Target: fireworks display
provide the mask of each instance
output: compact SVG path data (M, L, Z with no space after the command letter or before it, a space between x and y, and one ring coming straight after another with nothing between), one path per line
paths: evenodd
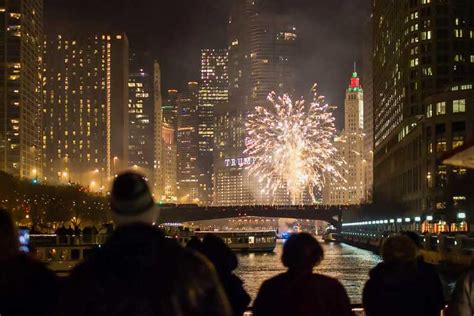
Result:
M336 131L333 116L323 96L318 96L314 85L313 90L314 94L313 101L307 104L303 99L293 102L288 95L278 96L273 92L269 94L268 99L272 103L267 106L257 106L254 112L249 114L246 124L247 137L246 142L246 154L255 159L255 163L250 166L250 173L257 178L259 182L263 184L263 191L270 194L274 193L281 188L286 188L291 198L293 204L302 202L303 195L306 191L314 202L315 198L314 193L315 189L321 190L327 175L345 182L341 169L344 161L338 157L338 153L332 142Z

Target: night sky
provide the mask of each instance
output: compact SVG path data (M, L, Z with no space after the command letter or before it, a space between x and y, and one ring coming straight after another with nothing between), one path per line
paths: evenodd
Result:
M181 89L187 81L199 79L200 49L226 47L226 29L230 0L66 0L44 0L45 30L49 33L80 29L94 31L124 31L128 36L131 49L149 52L158 59L162 67L163 90L173 87ZM344 95L352 70L354 61L361 65L363 45L367 39L365 35L370 12L370 0L274 0L282 3L288 13L294 15L300 39L298 54L297 87L299 91L307 91L313 82L318 82L320 93L326 95L327 102L340 106L337 117L339 127L341 124Z

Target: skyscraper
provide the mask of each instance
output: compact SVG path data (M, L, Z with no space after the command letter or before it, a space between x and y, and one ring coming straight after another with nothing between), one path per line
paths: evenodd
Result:
M198 163L200 172L199 179L199 199L202 204L211 204L213 201L213 158L215 130L215 109L225 109L228 105L228 74L227 70L228 64L228 54L226 49L203 49L201 52L201 82L199 90L198 118L199 120L198 134L199 152Z
M293 17L278 13L278 6L275 1L267 0L246 0L242 1L234 0L232 4L228 33L230 102L231 107L241 110L251 110L256 106L266 102L266 98L271 91L293 94L295 87L295 59L296 45L298 36L294 24Z
M42 59L43 31L43 0L24 0L10 1L0 2L0 25L1 29L0 38L0 64L1 72L0 79L1 83L0 88L0 170L10 173L16 176L33 178L42 176L42 97L41 90L42 73L41 69Z
M154 121L155 123L153 127L154 131L154 175L153 180L154 189L153 191L156 198L159 199L164 195L165 188L164 187L164 177L163 170L164 166L163 159L162 125L163 121L162 110L161 76L161 68L159 63L155 60L153 64L153 78L154 86L153 84L154 104Z
M161 198L162 201L171 202L176 202L178 194L177 187L177 170L178 166L177 161L178 158L177 153L177 120L178 98L178 91L175 89L169 89L167 97L164 101L162 107L162 160L163 182L163 194Z
M256 105L263 105L267 103L266 98L271 91L294 94L295 54L297 39L296 30L289 17L277 14L277 5L274 1L264 0L247 0L241 1L233 0L229 21L228 40L229 64L228 68L229 80L229 106L225 109L216 111L217 120L216 131L216 151L214 156L215 190L215 196L214 203L219 204L244 204L276 200L271 197L262 195L258 180L249 174L245 163L237 163L237 161L250 161L244 153L245 147L245 120L249 111L253 110Z
M178 202L183 203L199 203L199 178L200 172L198 164L199 150L199 146L198 141L199 137L198 132L199 123L198 116L198 102L199 86L197 82L189 82L187 91L178 95L177 106L178 104L177 119L178 128L177 133L177 180Z
M374 197L376 202L395 206L393 213L404 211L414 215L429 214L436 216L437 220L455 219L455 213L467 205L473 205L473 193L460 184L473 175L464 169L448 167L441 163L444 153L473 140L472 110L474 71L473 43L474 39L474 2L468 0L444 1L423 0L419 1L401 1L379 0L373 3L374 63Z
M160 201L169 202L177 202L177 156L176 131L167 121L163 121L162 126L162 159L163 165L162 169L163 177L163 194Z
M365 146L364 121L365 117L364 112L364 99L362 87L357 73L354 68L349 86L346 91L345 105L344 109L345 115L345 126L340 136L335 139L335 145L339 152L340 157L343 158L346 164L339 171L344 177L346 181L335 180L329 175L329 180L325 185L323 192L323 203L328 204L344 205L351 204L359 204L367 202L368 198L368 191L366 174L367 162L367 155L371 154L365 151Z
M164 101L163 105L162 106L162 120L170 125L173 129L177 130L177 124L178 94L178 90L174 89L168 89L167 93L167 97ZM176 134L175 137L176 139Z
M130 57L130 70L128 86L129 88L129 101L128 105L129 125L129 165L136 166L153 182L154 175L155 148L154 150L155 116L154 79L154 64L152 59L145 56L139 56L133 52Z
M372 202L373 196L373 166L374 144L374 117L373 74L373 46L372 15L365 23L366 36L364 42L362 54L363 55L362 74L362 79L364 90L364 149L366 164L366 180L368 194L367 198L368 198L367 202Z
M124 34L101 34L99 35L59 35L48 37L45 43L45 53L43 91L45 104L44 117L45 172L50 181L73 182L89 186L93 191L105 188L112 175L128 165L128 40Z

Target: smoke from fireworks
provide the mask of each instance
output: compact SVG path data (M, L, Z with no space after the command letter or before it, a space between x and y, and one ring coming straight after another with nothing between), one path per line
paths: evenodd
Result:
M265 193L274 193L280 188L286 188L291 198L293 203L301 203L304 191L308 193L315 202L314 189L321 190L327 175L331 175L332 178L344 182L340 167L345 163L338 156L337 150L332 143L335 132L334 118L322 96L318 96L313 86L314 97L312 102L308 104L302 99L294 103L288 95L278 96L273 92L269 94L268 99L272 104L268 106L257 106L254 112L248 116L246 127L247 136L246 143L246 153L256 160L250 167L250 172L263 184Z

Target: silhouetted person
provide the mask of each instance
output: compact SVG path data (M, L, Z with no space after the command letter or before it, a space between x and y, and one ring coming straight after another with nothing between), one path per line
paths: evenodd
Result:
M53 272L49 271L43 264L33 259L25 253L19 251L18 233L14 224L8 212L4 210L0 210L0 315L4 316L17 315L21 316L32 315L55 315L58 293L58 287L57 280Z
M471 270L459 279L452 294L451 301L448 306L447 316L470 316L474 315L474 270Z
M201 243L197 238L192 238L188 244L188 247L205 255L213 264L217 271L221 282L223 286L233 310L234 315L239 316L243 314L250 303L251 299L247 292L244 289L242 280L232 273L238 266L238 261L236 256L232 251L225 243L222 239L212 234L207 234Z
M350 301L344 287L335 279L322 275L313 272L313 268L321 262L324 256L322 248L316 239L307 233L293 234L285 243L283 250L282 259L283 264L288 267L288 271L266 281L262 284L254 304L254 312L256 316L267 315L298 315L339 316L352 315Z
M383 261L369 272L370 279L366 282L363 293L363 303L367 316L376 316L380 315L389 316L401 315L412 316L439 316L443 303L439 280L434 279L431 272L427 273L425 269L420 267L418 259L418 249L413 240L404 235L395 235L387 238L383 243L381 249L381 253Z
M425 274L427 278L431 279L430 284L434 284L434 289L438 290L436 294L438 303L441 308L445 306L445 297L444 292L446 293L446 297L449 297L450 290L449 289L446 280L444 283L446 286L443 285L443 280L440 277L435 265L425 262L424 258L419 254L418 255L417 260L418 268ZM419 250L423 249L423 246L421 238L418 233L411 231L402 231L401 234L410 238L415 244ZM443 290L446 289L446 291Z
M80 316L111 315L123 316L182 315L231 315L230 306L213 267L205 258L179 246L175 240L165 238L164 234L152 224L157 220L157 209L144 177L134 173L123 173L116 178L112 189L110 201L113 221L117 227L105 244L74 269L68 282L61 304L62 315Z

